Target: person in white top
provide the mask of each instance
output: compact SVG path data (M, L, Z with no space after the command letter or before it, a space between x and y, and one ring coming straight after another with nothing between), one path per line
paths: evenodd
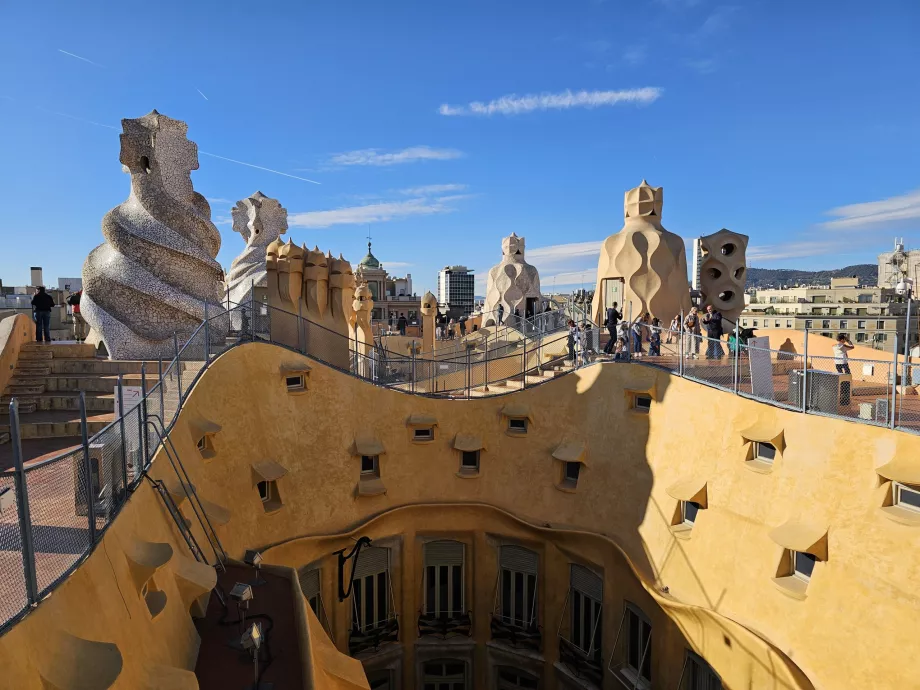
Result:
M856 347L850 341L846 334L841 333L837 337L837 344L833 346L835 368L838 373L851 374L848 361L848 352Z

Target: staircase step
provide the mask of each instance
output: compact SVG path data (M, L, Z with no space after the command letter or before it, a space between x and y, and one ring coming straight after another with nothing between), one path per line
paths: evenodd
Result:
M37 398L33 397L24 397L16 396L18 401L20 414L25 414L35 412L38 406ZM6 395L0 398L0 416L9 416L9 408L12 398Z
M75 411L79 410L79 393L52 392L34 396L22 397L17 396L20 404L20 413L31 412L38 410L52 411L57 410L66 410ZM90 393L85 396L86 408L89 412L114 412L114 393ZM8 408L11 396L3 396L0 400L0 415L8 414ZM27 404L31 409L26 410Z
M71 411L38 411L20 416L20 435L22 439L48 438L59 437L80 437L82 433L79 414ZM114 415L102 413L90 415L87 422L87 431L90 436L100 431L113 419ZM9 432L9 424L0 424L0 433Z
M14 377L20 377L24 378L33 377L43 377L51 374L50 362L43 360L25 363L21 362L17 363L14 373Z
M155 361L126 361L95 359L59 359L55 358L51 363L51 373L59 375L84 374L110 375L125 374L140 374L143 367L146 363L146 371L148 378L157 377L159 364ZM164 369L168 366L168 362L163 362Z
M94 358L96 351L95 346L84 343L54 343L48 344L33 342L23 344L21 350L21 354L50 351L53 357L65 359L70 358Z
M53 360L53 353L48 349L43 348L40 350L21 350L19 354L19 361Z
M81 391L88 392L113 393L118 381L118 375L86 375L56 376L52 375L44 378L45 390L41 392L74 393ZM128 374L123 376L123 385L134 386L141 385L141 374ZM152 386L155 381L153 377L147 377L148 386Z
M17 396L35 396L45 392L45 387L44 383L38 384L15 384L11 383L4 391L4 395Z

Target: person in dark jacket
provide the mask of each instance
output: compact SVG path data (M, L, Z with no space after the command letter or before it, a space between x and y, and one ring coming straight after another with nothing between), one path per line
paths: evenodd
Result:
M503 325L504 313L505 309L503 304L499 304L497 311L497 317L498 321L497 322L499 326Z
M397 320L397 328L401 336L405 336L408 323L404 313L400 313L400 315Z
M618 303L614 301L613 305L606 310L606 316L605 325L609 334L609 339L604 348L605 354L611 354L616 343L617 337L616 333L618 321L622 318L622 314L617 309Z
M706 359L720 359L723 355L723 351L720 340L723 334L722 325L722 317L721 313L715 310L711 304L706 306L706 313L701 321L707 332L708 342Z
M33 309L36 326L36 341L51 343L50 328L51 310L55 305L53 298L46 292L45 287L40 286L37 293L32 297L31 304Z

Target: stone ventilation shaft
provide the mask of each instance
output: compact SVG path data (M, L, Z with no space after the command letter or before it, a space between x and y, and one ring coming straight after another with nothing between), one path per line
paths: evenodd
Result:
M667 324L674 315L690 309L689 287L684 243L681 237L665 229L661 223L663 204L663 188L650 186L644 179L639 186L626 192L624 202L624 226L619 232L608 237L603 243L599 257L597 284L593 306L594 318L598 324L604 322L606 308L616 301L624 317L636 317L647 312Z
M119 359L148 359L173 355L173 333L182 345L205 318L206 303L212 317L222 308L223 272L215 258L221 245L220 234L212 222L208 201L194 191L190 172L198 168L197 146L186 137L187 125L153 111L142 118L122 120L120 162L132 178L129 198L104 216L101 228L106 241L91 252L84 265L81 313L92 328L91 342L104 344L111 357ZM216 328L210 331L215 339L222 337Z
M232 306L249 301L253 288L262 289L267 287L266 250L269 244L279 239L288 230L287 212L276 199L269 198L258 191L252 195L238 202L232 210L233 230L241 235L246 243L246 248L233 262L226 279L226 295ZM234 324L234 328L239 328L239 324ZM234 313L235 318L239 315Z
M505 316L512 315L516 309L521 317L533 315L535 309L540 307L541 297L539 273L535 267L527 263L524 257L525 239L513 233L502 240L502 258L500 263L490 269L487 281L486 301L483 310L486 326L490 318L496 319L495 313L501 304Z
M722 313L724 319L730 321L732 328L744 308L744 290L746 282L746 249L749 237L723 229L715 233L700 238L703 257L700 266L700 281L701 305L712 304L714 308Z
M340 255L338 259L317 249L312 250L290 243L283 243L278 239L269 244L266 250L266 265L268 300L272 310L270 322L272 341L303 349L344 368L349 367L348 346L355 324L354 298L356 281L351 264Z

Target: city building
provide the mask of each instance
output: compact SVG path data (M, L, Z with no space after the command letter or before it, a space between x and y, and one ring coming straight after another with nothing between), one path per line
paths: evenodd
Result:
M838 333L848 334L853 342L884 351L903 350L903 341L907 319L907 301L892 288L873 286L859 286L857 278L833 278L830 286L815 286L774 289L760 289L749 292L749 300L741 314L739 324L741 328L808 330L829 337L836 337ZM911 315L911 345L917 342L918 316L915 309Z
M902 277L907 277L914 281L914 286L920 286L920 250L905 250L903 240L896 240L894 250L890 252L885 252L878 255L878 285L882 287L894 287Z
M418 324L421 305L421 298L413 293L411 273L403 277L390 276L371 250L371 242L368 241L368 254L359 263L356 270L367 283L374 302L372 313L372 320L385 322L394 326L400 316L405 316L409 324Z
M456 265L447 266L438 273L438 290L437 295L440 311L450 318L457 318L471 314L474 308L474 284L475 278L474 273L464 266Z
M702 237L692 239L692 250L693 254L692 265L691 286L693 290L700 290L700 284L702 265L704 258Z

